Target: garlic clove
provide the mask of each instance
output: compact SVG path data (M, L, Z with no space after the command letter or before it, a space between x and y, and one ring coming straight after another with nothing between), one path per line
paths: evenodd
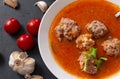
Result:
M12 67L13 71L19 72L18 71L23 68L24 64L23 65L23 61L22 61L18 59L19 60L15 60L14 65L14 66Z
M25 74L25 79L43 79L43 77L39 75L32 75L32 76L28 74L26 76Z
M26 52L24 52L15 51L11 53L9 60L9 66L12 67L15 65L15 61L17 60L21 60L22 61L28 57L28 56Z
M22 63L22 61L18 59L17 59L14 61L15 65L16 66L20 66Z
M31 79L31 75L30 74L26 74L25 76L24 74L25 79Z
M24 62L23 67L18 67L18 68L17 72L22 75L30 74L34 71L35 67L35 59L31 58L26 58L23 62L23 64Z
M35 65L35 59L28 57L30 58L25 59L24 64L26 65L30 65L31 66Z
M26 59L28 56L29 55L25 52L20 52L19 58L22 60Z
M18 5L18 1L16 0L3 0L4 3L13 8L16 8Z
M39 7L43 13L46 11L48 6L46 2L44 1L39 1L34 4Z
M43 79L43 77L38 75L32 75L31 79Z
M19 58L19 52L17 51L13 51L15 52L12 52L9 58L9 66L11 67L15 66L14 65L15 60Z

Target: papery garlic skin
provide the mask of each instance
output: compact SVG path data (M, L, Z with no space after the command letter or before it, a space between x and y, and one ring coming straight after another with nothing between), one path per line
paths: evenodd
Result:
M46 2L44 1L39 1L34 4L36 5L40 8L43 13L47 10L48 6Z
M26 52L22 52L14 51L16 52L12 52L9 59L9 66L15 71L22 75L30 74L34 71L35 67L35 59L28 57L27 53Z
M18 0L3 0L4 3L13 8L16 8L18 5Z

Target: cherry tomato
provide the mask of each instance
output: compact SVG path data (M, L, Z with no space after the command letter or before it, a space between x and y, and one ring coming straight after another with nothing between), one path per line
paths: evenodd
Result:
M10 18L7 20L6 21L4 24L4 29L7 33L11 34L15 34L20 28L20 24L18 20L14 18Z
M28 20L27 26L27 30L30 34L35 35L39 34L38 33L38 31L41 20L37 18L35 18L31 19L29 22Z
M20 36L17 40L17 44L20 49L25 50L29 50L33 48L35 44L35 40L34 39L31 35L27 34L24 34Z

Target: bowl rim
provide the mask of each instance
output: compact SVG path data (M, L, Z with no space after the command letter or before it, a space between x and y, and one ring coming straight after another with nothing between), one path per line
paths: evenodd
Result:
M62 8L71 3L76 0L64 0L66 1L60 0L56 0L48 9L44 15L41 21L40 27L38 33L38 45L41 57L42 57L42 59L47 67L52 73L53 75L60 79L76 79L76 77L70 74L66 71L59 66L61 65L58 65L54 59L52 54L51 53L50 47L49 45L48 34L49 30L48 26L47 28L45 27L41 27L44 26L49 25L50 28L51 23L53 20L55 16L51 16L53 15L57 15L57 14ZM46 40L48 41L43 40L42 38L48 39ZM47 54L46 56L44 52L47 52ZM47 19L48 20L49 18L50 20L48 23ZM45 32L44 30L46 30L46 34ZM44 48L48 48L47 50ZM44 33L45 35L42 34ZM57 12L56 10L57 8ZM60 7L57 7L58 6ZM47 25L46 23L47 22Z

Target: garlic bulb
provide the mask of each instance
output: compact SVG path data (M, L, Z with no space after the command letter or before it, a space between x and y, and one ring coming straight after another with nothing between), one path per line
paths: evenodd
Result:
M14 66L16 61L19 60L23 61L25 59L28 57L27 53L25 52L13 51L15 52L12 52L9 59L10 59L9 62L9 66L12 67Z
M30 74L34 71L35 67L34 69L35 65L35 59L28 57L27 53L25 52L24 52L15 51L11 53L9 60L9 66L15 71L22 75Z
M4 3L13 8L16 8L18 5L18 1L16 0L3 0Z
M36 5L40 8L43 13L46 11L48 6L46 2L44 1L39 1L34 4Z

